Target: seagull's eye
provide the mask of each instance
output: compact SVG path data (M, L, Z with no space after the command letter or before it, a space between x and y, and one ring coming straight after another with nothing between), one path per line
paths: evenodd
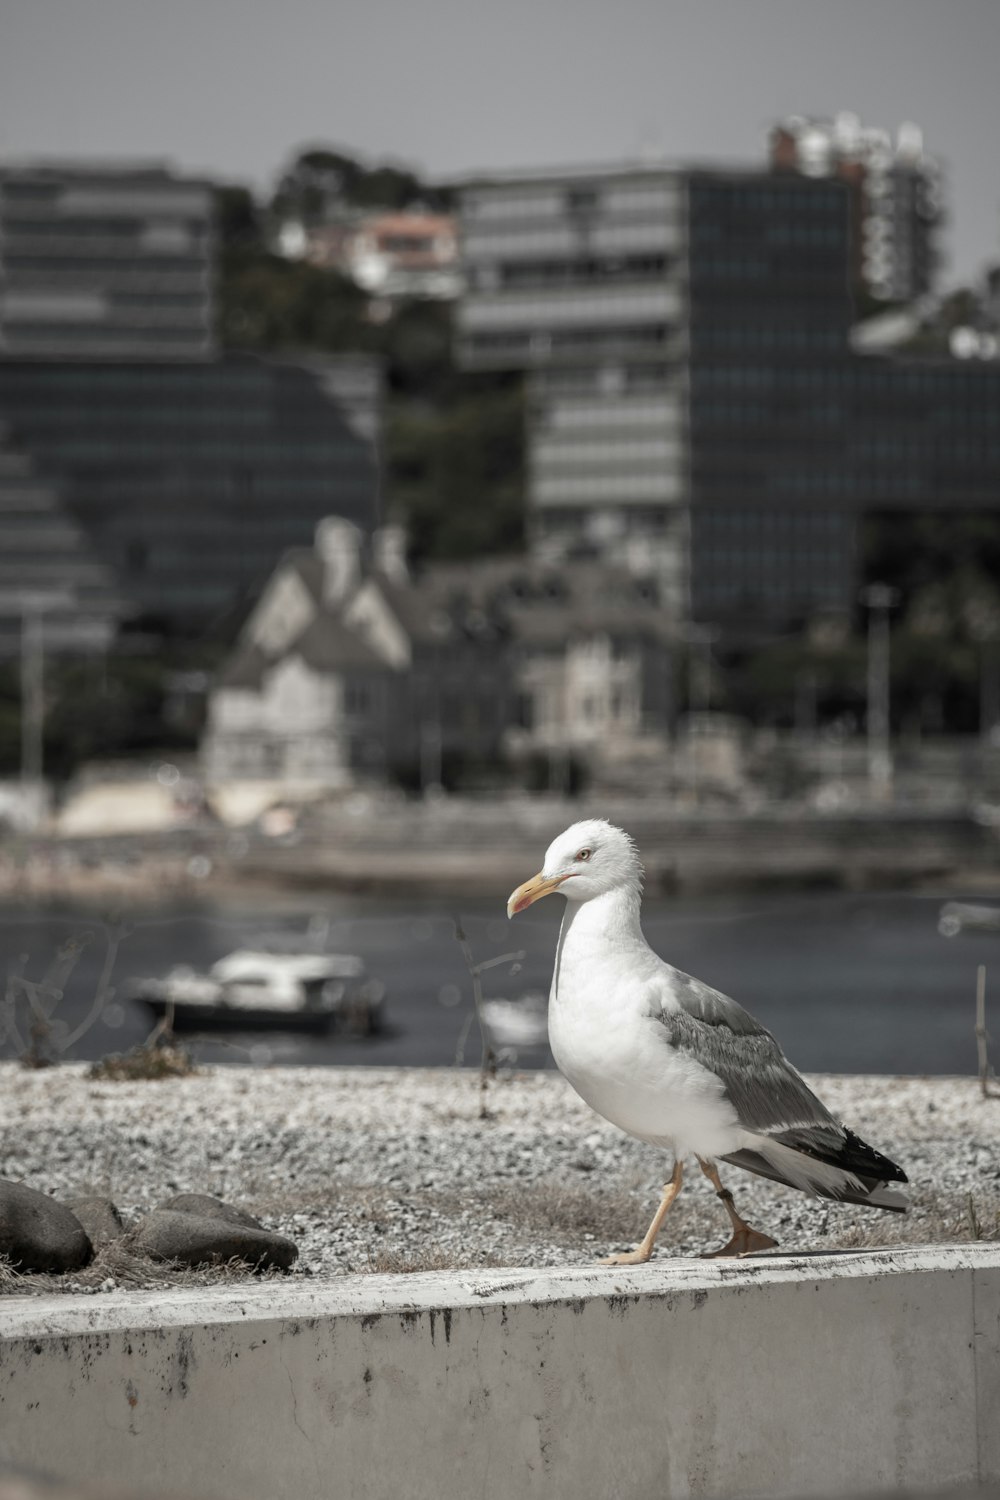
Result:
M577 852L575 858L577 862L585 862L590 860L593 851L589 848L583 848Z

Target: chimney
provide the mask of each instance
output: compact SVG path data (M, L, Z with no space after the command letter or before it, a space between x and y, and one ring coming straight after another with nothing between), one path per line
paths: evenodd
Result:
M405 527L399 524L388 524L374 531L373 540L373 555L375 569L381 573L392 583L405 584L409 582L409 573L406 556L407 544L407 536Z
M331 516L320 521L315 532L315 549L323 568L323 602L328 606L341 607L357 589L361 579L361 558L362 534L359 528L343 518Z

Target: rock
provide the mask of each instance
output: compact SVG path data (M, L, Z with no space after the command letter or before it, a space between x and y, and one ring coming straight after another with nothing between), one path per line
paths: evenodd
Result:
M63 1272L80 1268L92 1258L91 1242L81 1222L70 1209L48 1196L19 1184L0 1178L0 1255L6 1256L19 1271Z
M255 1229L263 1229L263 1225L255 1218L245 1211L208 1194L190 1193L182 1193L157 1206L157 1210L195 1214L202 1218L210 1218L233 1224Z
M273 1267L288 1269L297 1258L298 1248L292 1241L277 1233L222 1218L157 1207L141 1221L134 1234L133 1247L157 1259L179 1261L193 1266L205 1263L217 1263L236 1258L258 1268Z
M89 1195L67 1200L67 1205L82 1225L95 1250L121 1237L124 1232L124 1225L120 1212L110 1199L97 1195Z

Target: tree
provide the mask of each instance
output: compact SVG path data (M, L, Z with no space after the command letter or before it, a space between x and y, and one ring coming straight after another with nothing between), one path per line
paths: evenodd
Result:
M65 780L82 762L173 750L192 751L197 743L199 724L173 724L165 710L172 680L179 668L195 665L202 668L217 666L218 650L186 645L165 647L155 655L131 655L119 650L108 657L50 657L46 663L44 742L45 774ZM0 775L15 775L20 765L20 690L16 668L5 664L0 671Z
M459 559L523 546L523 406L520 381L505 375L468 375L456 368L452 354L453 314L449 303L414 298L393 303L386 318L373 319L371 298L340 272L275 255L268 247L267 228L290 216L315 225L352 210L446 205L448 194L423 184L411 171L387 163L370 169L346 153L324 148L300 152L283 176L267 212L263 212L244 188L222 188L216 201L220 251L216 322L222 345L247 350L377 354L383 359L387 394L384 457L389 507L409 528L415 559Z
M363 170L353 158L328 148L318 148L300 152L282 175L269 206L270 217L275 223L287 219L295 219L310 227L329 222L351 203Z
M413 403L392 408L387 438L389 495L392 508L406 520L415 561L458 559L519 550L524 544L523 395L519 382L508 382L505 387L478 387L471 380L464 391L444 405L420 408Z
M418 205L440 209L445 207L449 196L446 191L426 185L409 168L385 162L370 168L355 158L330 147L315 147L299 152L282 175L269 206L270 220L276 224L292 218L310 228L332 222L355 210L398 210Z
M336 272L289 261L262 250L248 254L237 252L224 266L217 293L217 327L221 342L228 347L264 351L310 351L341 352L370 350L377 340L367 318L368 298L349 279Z
M865 699L865 646L860 636L830 634L829 639L817 633L803 633L766 643L749 652L731 652L721 674L724 697L722 706L758 724L793 727L797 716L797 701L807 685L818 723L849 714L861 714Z
M244 252L260 252L264 247L264 236L260 210L250 190L239 185L223 185L215 189L215 226L219 249L222 255Z

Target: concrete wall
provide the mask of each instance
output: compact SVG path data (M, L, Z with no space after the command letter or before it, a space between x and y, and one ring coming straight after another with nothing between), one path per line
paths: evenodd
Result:
M1000 1478L1000 1245L760 1259L741 1263L661 1261L645 1267L353 1277L320 1287L278 1282L156 1294L119 1292L90 1298L6 1298L0 1305L0 1460L84 1482L148 1485L227 1500L387 1497L561 1497L824 1496L956 1488Z

